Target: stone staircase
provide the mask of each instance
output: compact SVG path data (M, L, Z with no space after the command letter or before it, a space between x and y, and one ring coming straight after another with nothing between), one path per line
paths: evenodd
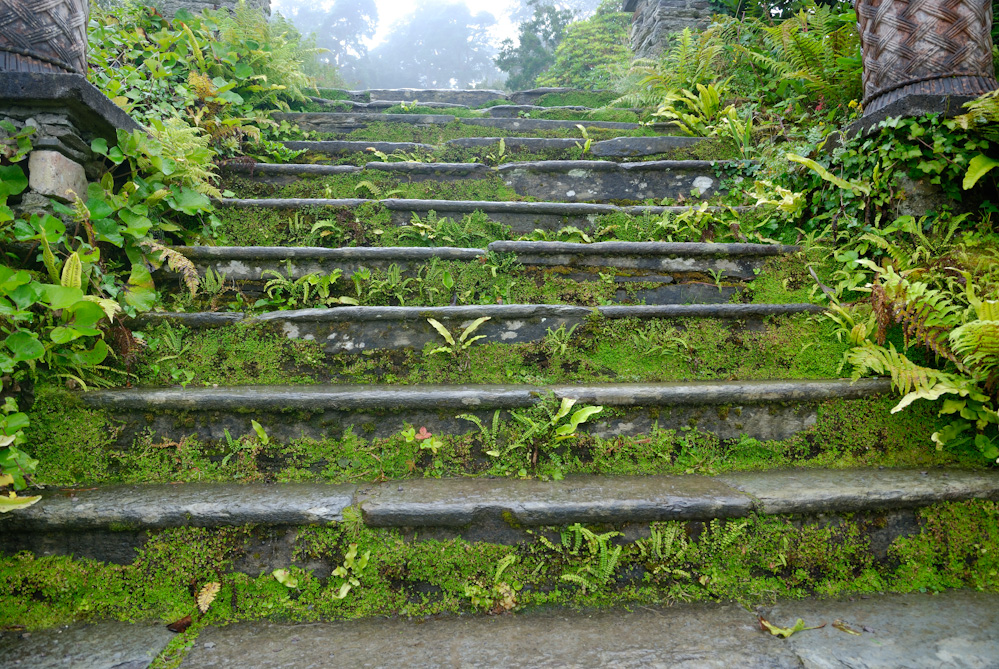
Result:
M276 117L330 137L287 145L304 152L301 163L286 165L234 164L225 167L225 186L235 193L220 204L231 225L253 227L263 214L288 224L348 217L372 235L371 211L387 212L379 225L410 226L414 216L460 219L476 212L517 236L571 226L591 234L608 215L633 219L683 213L694 206L720 207L724 173L739 164L695 159L633 160L694 151L703 140L667 135L627 137L622 133L650 129L636 124L514 117L546 110L535 103L549 92L399 91L352 92L344 101L315 100L315 105L350 105L351 111L284 113ZM344 509L359 509L365 525L504 543L523 540L525 529L585 523L639 529L652 521L698 521L776 514L847 519L853 513L905 514L937 502L999 497L999 477L990 472L820 469L682 476L610 477L597 473L555 481L477 478L368 481L350 485L313 483L148 485L45 492L45 501L0 522L3 552L22 550L130 563L147 533L178 527L255 527L256 539L237 554L232 569L252 574L296 564L326 575L331 565L300 559L292 548L301 529L344 520ZM515 280L540 284L557 278L565 286L609 285L605 304L582 297L544 304L509 303L489 295L445 291L434 303L381 303L256 313L218 312L148 314L133 326L138 330L168 321L197 333L255 323L291 339L318 342L324 354L374 360L400 351L414 354L443 341L431 318L455 334L482 318L477 346L514 347L544 341L558 330L589 346L604 323L625 322L639 329L661 321L683 330L708 319L738 338L743 331L779 333L787 324L813 318L822 308L803 302L756 302L747 287L800 249L776 245L647 241L585 243L495 238L476 247L375 245L338 248L258 245L177 248L204 274L219 274L247 296L260 296L277 272L294 281L312 274L340 273L347 282L359 272L396 270L402 278L417 278L435 263L449 263L452 272L509 257ZM124 451L150 429L157 439L181 442L188 437L221 444L253 433L254 420L276 441L340 436L349 430L370 438L398 434L407 424L440 435L474 432L467 413L487 423L554 398L606 409L579 430L601 438L622 438L639 444L654 428L707 432L722 440L783 440L816 427L829 403L860 409L891 390L884 379L802 378L787 368L787 378L686 378L667 382L639 378L617 383L402 384L385 382L378 371L338 384L194 387L124 387L79 394L83 406L104 411L122 424L116 443ZM435 143L355 140L350 134L375 124L466 129L470 135ZM374 149L382 154L496 151L501 138L513 161L491 165L481 162L370 161ZM393 197L384 193L408 186L430 194L449 193L445 187L480 181L505 190L508 200ZM517 154L578 151L583 139L543 135L583 125L611 135L589 145L589 159L515 161ZM465 108L502 99L487 118L380 113L403 101ZM378 180L372 197L305 197L337 188L330 179ZM882 542L914 530L903 522L883 530ZM483 129L504 131L502 136L477 136ZM475 457L489 461L484 443Z

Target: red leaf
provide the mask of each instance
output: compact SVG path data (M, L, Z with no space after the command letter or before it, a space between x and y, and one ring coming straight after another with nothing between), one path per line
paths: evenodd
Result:
M420 441L428 439L432 437L432 435L425 427L421 427L419 431L415 436L416 440Z
M172 632L177 633L182 633L188 629L192 623L192 619L191 615L188 615L168 625L167 629Z

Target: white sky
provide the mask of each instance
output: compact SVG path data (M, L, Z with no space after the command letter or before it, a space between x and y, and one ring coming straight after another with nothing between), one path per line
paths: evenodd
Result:
M496 18L498 23L494 26L493 33L499 41L507 37L515 38L517 34L517 25L510 21L509 13L519 4L516 0L463 0L473 14L483 11L489 12ZM369 48L383 41L389 33L393 24L404 19L412 10L413 0L375 0L379 14L379 24L376 33L368 43Z
M497 43L508 37L515 38L517 34L517 25L510 20L509 14L519 4L518 0L463 0L473 14L483 11L491 13L498 20L492 31ZM413 0L375 0L379 15L379 24L374 37L366 42L369 48L381 43L391 31L393 24L403 20L413 11ZM320 0L273 0L272 9L287 14L291 7L306 5L332 5L332 2Z

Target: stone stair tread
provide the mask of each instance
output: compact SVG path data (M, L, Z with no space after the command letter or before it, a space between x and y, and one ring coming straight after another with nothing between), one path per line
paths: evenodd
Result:
M537 386L509 384L453 385L421 385L407 386L372 384L360 385L228 386L201 388L133 388L90 391L79 395L84 405L114 409L195 409L203 411L227 409L286 411L326 408L357 410L364 409L394 409L435 407L439 409L505 409L532 406L544 395L551 393L558 398L572 398L582 403L612 406L669 406L720 405L733 403L812 402L835 398L858 398L889 392L891 380L878 378L853 382L847 379L722 381Z
M366 525L377 527L462 527L506 519L525 526L564 525L574 523L622 523L743 517L754 513L775 514L847 513L919 507L946 501L999 498L999 471L948 469L884 469L797 469L731 473L720 475L622 476L578 475L555 481L509 478L412 479L356 484L296 483L204 483L117 485L70 489L53 488L42 492L45 501L6 518L2 528L19 531L58 531L122 527L149 529L183 526L214 527L254 524L266 526L313 525L342 520L344 507L359 507Z
M663 130L677 127L672 123L656 123L648 126L634 122L587 121L513 118L458 117L445 114L395 114L364 112L281 112L273 115L275 120L298 124L307 130L318 132L342 132L349 128L356 128L378 123L395 123L417 125L446 125L456 121L467 125L529 131L555 129L576 129L580 124L585 127L612 130L638 130L646 127Z
M999 655L999 595L959 589L938 594L872 595L861 598L782 600L754 611L728 603L684 603L665 606L569 610L557 608L514 615L451 616L414 620L404 617L302 624L246 622L203 630L180 668L214 669L237 666L253 669L279 667L363 666L370 667L461 667L468 669L614 666L618 669L653 667L697 667L701 669L791 669L803 667L848 667L859 669L958 667L989 667ZM779 639L761 631L757 612L778 625L791 627L798 618L821 628ZM844 625L855 634L842 632Z

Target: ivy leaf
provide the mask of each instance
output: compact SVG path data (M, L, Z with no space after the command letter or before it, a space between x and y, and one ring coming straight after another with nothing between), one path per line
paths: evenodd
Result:
M978 154L971 159L962 184L964 191L972 188L981 178L995 167L999 165L999 160L986 156L983 154Z
M157 297L152 276L149 270L143 264L134 264L125 291L125 302L141 311L148 311L154 306Z

